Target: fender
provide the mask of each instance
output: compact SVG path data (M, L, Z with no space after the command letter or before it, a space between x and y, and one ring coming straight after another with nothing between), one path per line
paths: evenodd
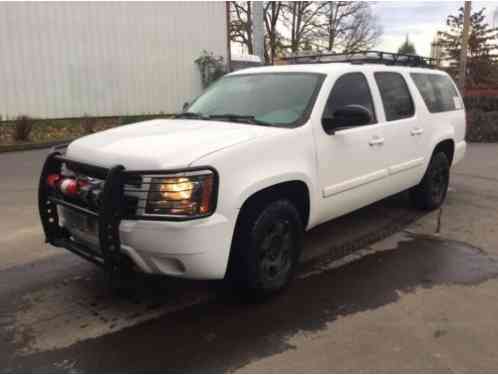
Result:
M302 182L307 186L310 196L310 205L312 204L311 199L311 195L313 191L311 179L310 177L303 173L286 173L279 175L269 176L248 186L240 193L238 203L238 209L240 209L244 203L249 198L254 194L260 191L278 184L282 183L295 181ZM311 212L311 206L310 209Z
M427 151L426 156L426 160L424 160L424 172L427 168L431 157L434 151L438 144L444 141L449 140L453 141L456 146L455 136L455 132L454 127L447 125L441 127L438 132L435 133L430 142L430 145Z
M200 163L214 166L220 174L220 179L218 209L226 215L236 215L247 199L257 192L280 183L295 181L301 181L307 186L310 197L309 207L310 211L309 223L313 222L315 212L317 194L315 160L313 138L305 125L301 128L275 131L271 136L263 137L231 147L204 157L196 161L196 165Z

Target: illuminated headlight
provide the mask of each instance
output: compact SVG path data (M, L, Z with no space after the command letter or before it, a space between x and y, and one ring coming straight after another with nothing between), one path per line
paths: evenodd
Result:
M215 204L215 174L210 170L201 170L203 171L188 172L157 177L151 175L150 185L146 208L146 214L183 217L200 217L209 215L213 212Z

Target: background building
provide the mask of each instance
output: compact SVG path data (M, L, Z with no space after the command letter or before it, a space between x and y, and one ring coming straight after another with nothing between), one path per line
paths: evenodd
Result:
M40 118L58 118L88 116L108 116L179 111L185 101L189 101L201 92L201 81L199 71L194 61L205 50L227 58L227 23L225 2L161 2L139 3L111 2L88 2L64 3L32 2L0 3L0 114L4 119L22 115Z
M430 57L434 60L435 64L439 66L442 64L443 52L443 48L441 43L440 40L439 31L434 37L432 42L431 45L431 50Z

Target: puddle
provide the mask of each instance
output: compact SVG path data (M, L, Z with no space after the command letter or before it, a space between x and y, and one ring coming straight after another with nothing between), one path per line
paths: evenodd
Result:
M423 286L427 284L455 284L470 285L479 283L498 276L498 258L490 255L478 248L462 242L448 240L435 236L422 235L403 231L340 259L329 262L321 260L319 264L313 265L311 271L299 274L299 278L304 278L327 271L342 267L356 261L362 261L354 266L359 267L364 263L381 263L385 260L392 262L398 262L400 268L404 269L403 275L412 275L422 282L418 285L414 280L415 286ZM402 284L410 284L408 279L403 281L399 279L400 290L407 288ZM378 269L378 265L374 267Z
M301 275L285 293L262 304L244 304L234 298L220 297L213 301L197 304L175 312L170 312L150 321L93 339L82 341L66 348L27 356L17 362L13 368L17 371L28 369L38 371L53 371L53 365L69 358L76 361L70 368L85 372L150 372L231 371L257 359L290 349L289 338L296 334L308 334L321 330L340 316L345 317L353 313L375 309L398 301L404 294L441 285L475 285L498 276L498 260L478 249L463 243L405 233L363 250L362 257L351 259L348 263L322 264L314 269L303 269Z

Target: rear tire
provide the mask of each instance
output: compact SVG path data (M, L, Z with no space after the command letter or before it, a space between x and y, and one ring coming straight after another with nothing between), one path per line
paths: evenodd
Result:
M420 184L411 189L410 193L412 201L417 208L425 210L433 210L439 208L445 200L449 184L450 165L446 154L442 152L437 152L432 157L427 170Z
M283 290L291 280L297 265L303 242L304 230L301 217L297 209L290 201L283 199L268 204L264 207L249 207L242 212L236 229L229 263L228 280L238 288L246 292L252 297L264 297Z

